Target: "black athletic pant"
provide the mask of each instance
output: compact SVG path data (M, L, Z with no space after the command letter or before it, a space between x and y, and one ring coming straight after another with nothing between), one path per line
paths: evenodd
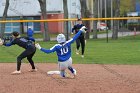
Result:
M34 55L36 51L36 49L34 45L30 45L29 47L28 45L28 48L20 54L17 58L17 71L19 71L21 66L21 61L22 59L27 57L27 59L32 67L32 69L35 69L34 63L32 59L32 58Z
M85 38L84 37L80 37L76 39L76 47L78 51L80 47L80 45L81 43L82 55L84 55L85 47Z

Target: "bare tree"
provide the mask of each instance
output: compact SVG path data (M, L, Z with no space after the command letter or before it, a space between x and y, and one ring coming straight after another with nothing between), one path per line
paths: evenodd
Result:
M6 20L8 10L9 4L9 0L6 0L5 8L4 11L2 19L2 21ZM2 23L1 26L1 30L0 37L3 37L4 36L5 28L5 23Z
M94 3L93 6L94 6L93 9L93 14L94 18L97 18L98 16L98 0L94 0L93 3ZM97 39L97 20L94 20L93 23L93 39Z
M117 39L118 37L119 24L119 20L114 20L114 24L112 36L112 39ZM114 0L114 4L115 12L115 17L119 17L120 13L120 0Z
M46 4L46 0L38 0L40 5L42 15L43 19L47 20L45 19L47 19L47 14L46 9L47 11L46 7L47 9ZM44 34L43 32L44 36L44 41L50 41L49 31L48 30L48 26L47 22L42 23L44 24Z
M14 8L13 9L10 5L8 9L9 9L9 10L14 12L15 13L20 16L20 20L23 20L23 16L25 16L20 12ZM23 22L20 22L20 33L23 34L24 32L24 26Z
M65 19L68 19L68 11L67 0L63 0L63 4L64 16ZM67 41L69 38L68 25L68 21L65 21L64 24L64 32L66 36Z
M90 16L90 12L87 7L87 1L85 0L80 0L81 8L81 12L82 18L89 18ZM85 21L83 22L85 26L89 29L90 29L90 22L89 21ZM89 30L86 34L86 39L89 39Z

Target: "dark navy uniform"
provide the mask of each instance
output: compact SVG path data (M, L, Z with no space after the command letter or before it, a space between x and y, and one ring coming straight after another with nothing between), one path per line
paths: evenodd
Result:
M3 44L4 46L8 46L15 45L15 44L25 49L17 58L17 71L19 71L21 66L21 60L26 57L27 57L27 59L31 65L33 70L34 69L35 69L34 63L32 59L32 58L34 55L36 51L35 45L34 44L34 40L33 40L28 37L18 37L14 39L13 39L9 42Z
M81 43L82 53L82 55L84 55L85 45L85 34L83 33L81 33L79 37L79 38L76 39L76 47L78 51L80 47L80 43ZM76 31L74 32L77 33L78 33L79 29L85 25L82 24L78 24L74 25L74 27L72 28L72 32Z

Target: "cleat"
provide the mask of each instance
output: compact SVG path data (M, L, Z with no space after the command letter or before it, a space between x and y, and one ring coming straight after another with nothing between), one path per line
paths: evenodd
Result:
M72 78L75 78L77 73L78 72L74 69L73 68L74 72L73 73L74 77Z
M84 55L81 55L82 58L84 58Z
M37 72L37 69L32 69L30 70L28 71L30 72Z
M79 52L76 52L77 55L79 55Z
M10 74L15 75L21 74L21 71L16 71L18 70L15 71Z
M76 50L76 54L79 55L79 50Z
M72 70L74 70L73 74L76 75L77 73L78 72L74 69Z

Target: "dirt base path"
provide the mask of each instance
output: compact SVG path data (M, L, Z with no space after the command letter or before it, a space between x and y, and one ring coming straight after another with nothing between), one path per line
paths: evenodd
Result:
M45 64L37 63L36 65L39 71L35 72L28 72L29 68L30 70L30 65L28 64L22 64L21 70L23 74L17 75L11 75L10 73L14 71L16 67L16 63L0 63L0 93L140 93L140 65L106 65L86 64L74 64L73 66L77 71L77 77L74 79L64 79L62 78L58 75L49 76L47 75L47 71L53 70L57 70L57 64Z

